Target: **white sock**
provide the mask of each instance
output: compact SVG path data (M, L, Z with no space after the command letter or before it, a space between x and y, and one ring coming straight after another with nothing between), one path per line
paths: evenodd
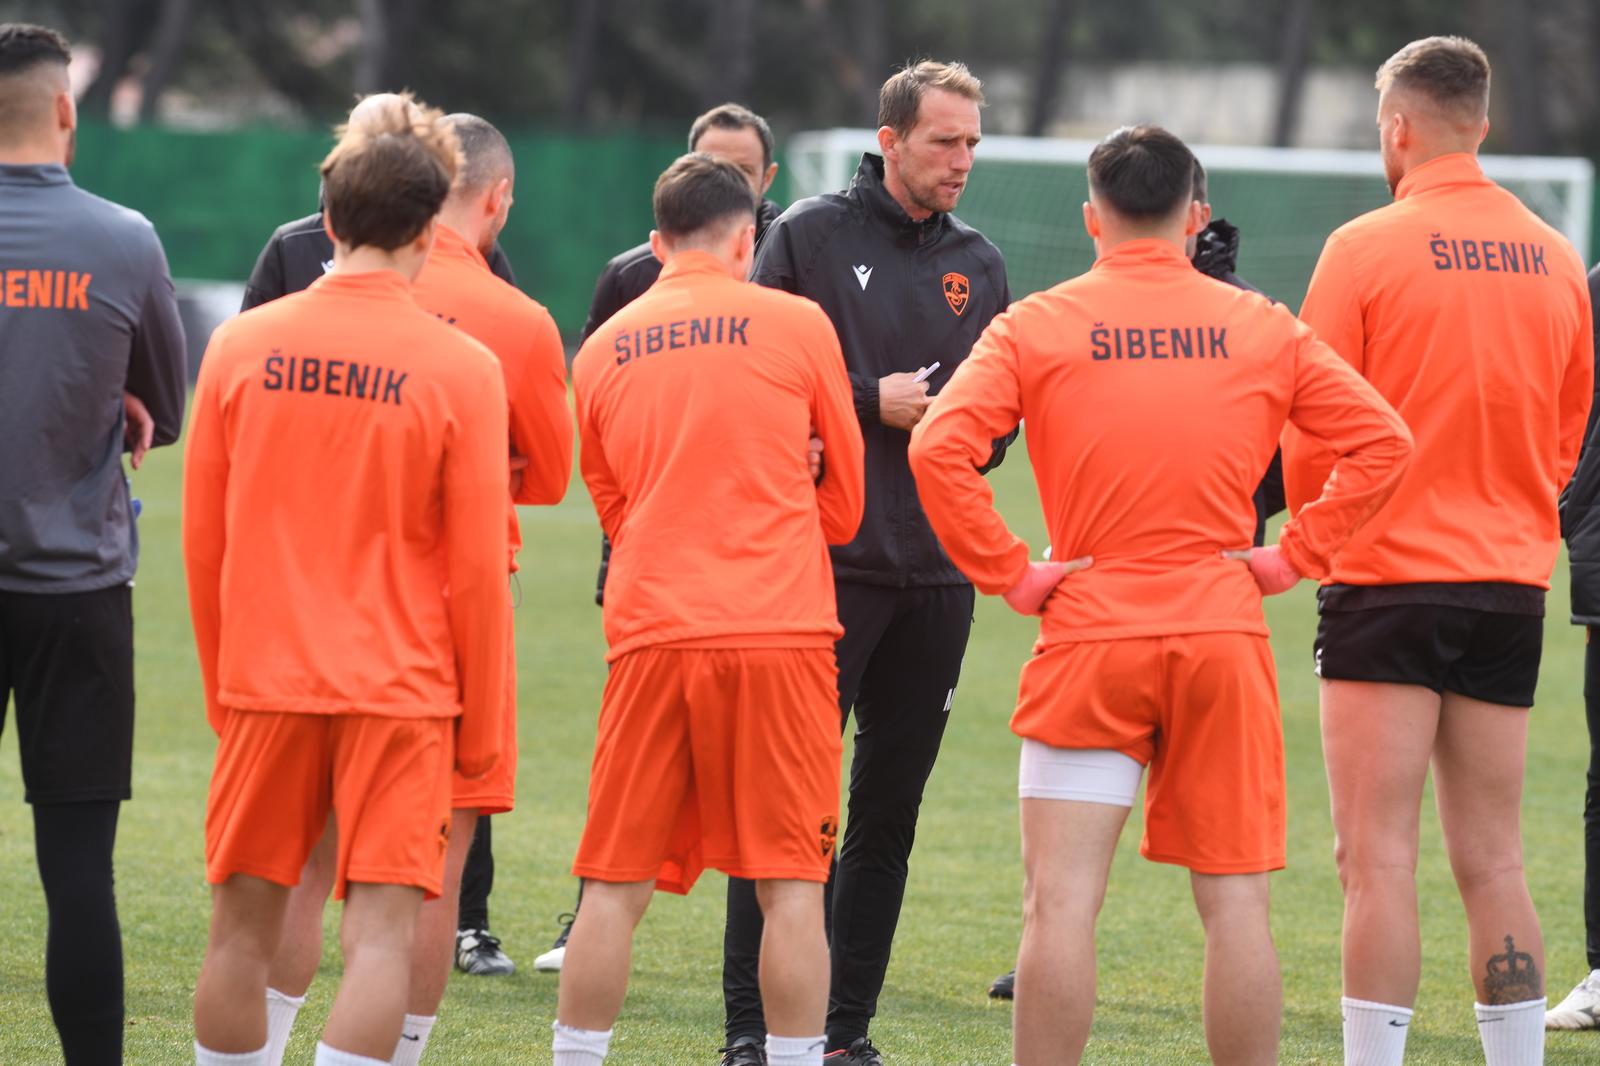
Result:
M324 1043L318 1042L313 1066L388 1066L385 1060L376 1059L332 1048Z
M438 1016L421 1016L406 1014L401 1035L389 1066L418 1066Z
M209 1050L196 1041L194 1045L196 1066L266 1066L267 1061L268 1048L264 1047L254 1052L236 1053L225 1053Z
M267 1024L267 1041L265 1066L281 1066L297 1015L305 1001L305 996L292 997L270 987L266 990Z
M1413 1014L1413 1010L1403 1007L1345 997L1341 999L1345 1066L1402 1066L1407 1035Z
M1512 1004L1489 1006L1475 1003L1476 1015L1487 1066L1541 1066L1544 1060L1545 1014L1547 999L1541 998Z
M555 1022L553 1026L553 1038L554 1066L599 1066L606 1057L612 1030L596 1031L575 1028Z
M821 1066L823 1053L826 1043L826 1035L809 1038L801 1037L782 1037L768 1034L766 1041L767 1061L770 1066Z

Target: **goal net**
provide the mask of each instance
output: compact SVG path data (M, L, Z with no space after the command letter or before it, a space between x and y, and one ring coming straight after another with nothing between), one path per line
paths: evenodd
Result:
M1298 309L1326 236L1344 222L1391 201L1377 152L1196 145L1194 151L1208 172L1208 195L1216 217L1225 218L1241 230L1239 274L1272 296ZM1086 197L1086 163L1094 142L986 135L978 149L976 166L956 213L990 238L1005 254L1013 296L1021 296L1079 274L1093 264L1093 248L1082 226L1081 205ZM1485 172L1564 234L1588 264L1594 169L1586 158L1482 156ZM865 151L877 151L875 132L861 129L831 129L800 134L790 141L785 157L793 199L845 188Z

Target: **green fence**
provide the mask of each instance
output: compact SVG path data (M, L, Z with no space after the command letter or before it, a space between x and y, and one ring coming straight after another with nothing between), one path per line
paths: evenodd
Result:
M270 232L281 223L317 209L317 164L331 144L326 133L259 128L222 132L195 132L153 128L124 129L88 124L81 130L73 178L85 189L143 212L158 227L176 277L243 281ZM564 133L518 132L509 136L518 164L515 207L502 240L523 289L548 306L569 340L581 331L597 274L608 257L643 240L651 226L650 193L655 177L683 148L681 138L643 134L588 136Z

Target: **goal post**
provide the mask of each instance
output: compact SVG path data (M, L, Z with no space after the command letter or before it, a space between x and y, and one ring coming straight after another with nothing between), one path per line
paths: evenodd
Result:
M1344 222L1391 201L1379 153L1369 151L1197 145L1192 148L1208 173L1208 196L1217 217L1225 218L1241 230L1240 275L1276 298L1298 308L1327 235ZM1081 205L1086 196L1086 163L1095 141L1003 136L984 136L957 214L993 240L1005 254L1013 295L1022 296L1083 272L1093 263L1093 250L1081 222ZM1484 171L1567 237L1589 264L1595 166L1583 158L1481 155ZM845 188L865 151L878 151L874 130L830 129L799 134L790 140L784 155L793 199Z

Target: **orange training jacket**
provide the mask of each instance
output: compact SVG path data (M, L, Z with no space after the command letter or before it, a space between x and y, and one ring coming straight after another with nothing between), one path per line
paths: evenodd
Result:
M415 305L407 280L393 271L327 274L310 288L244 313L215 331L202 364L186 446L183 539L192 615L211 723L219 732L227 709L407 716L461 716L456 764L469 776L484 773L498 756L507 658L506 400L500 365L484 347Z
M827 544L848 543L860 524L864 498L863 443L840 347L832 325L817 304L800 297L736 280L708 253L688 250L673 257L647 292L603 324L582 346L573 369L580 439L580 467L613 550L603 612L611 660L641 646L689 642L702 646L828 646L840 635ZM824 476L814 486L806 464L807 442L813 431L824 441Z
M1415 434L1417 453L1391 504L1342 551L1328 580L1357 585L1429 582L1508 582L1548 588L1560 540L1556 498L1576 465L1592 395L1593 359L1591 315L1583 267L1571 245L1506 191L1484 177L1475 156L1459 153L1439 157L1411 171L1399 185L1394 203L1349 222L1330 236L1314 273L1301 316L1397 408ZM1291 511L1300 509L1326 478L1330 460L1324 442L1292 429L1284 437L1285 492Z
M529 460L512 504L545 505L561 502L571 478L573 427L567 393L565 355L558 329L546 308L491 273L483 254L443 223L436 225L436 241L425 265L412 286L417 304L487 346L500 361L509 400L510 452ZM510 508L509 531L513 570L522 539L514 505Z
M1412 447L1405 425L1381 397L1281 305L1198 273L1174 243L1146 238L1118 245L1084 275L1018 302L992 323L913 433L910 460L924 507L947 552L982 592L1002 594L1019 581L1029 561L1028 547L1008 530L977 467L987 460L991 441L1025 419L1027 444L1056 561L1093 556L1092 568L1069 575L1046 602L1040 644L1220 631L1266 633L1259 590L1244 564L1222 558L1222 550L1249 548L1256 524L1251 498L1287 420L1326 441L1340 459L1320 498L1284 527L1278 543L1301 573L1321 577L1340 548L1393 492Z

